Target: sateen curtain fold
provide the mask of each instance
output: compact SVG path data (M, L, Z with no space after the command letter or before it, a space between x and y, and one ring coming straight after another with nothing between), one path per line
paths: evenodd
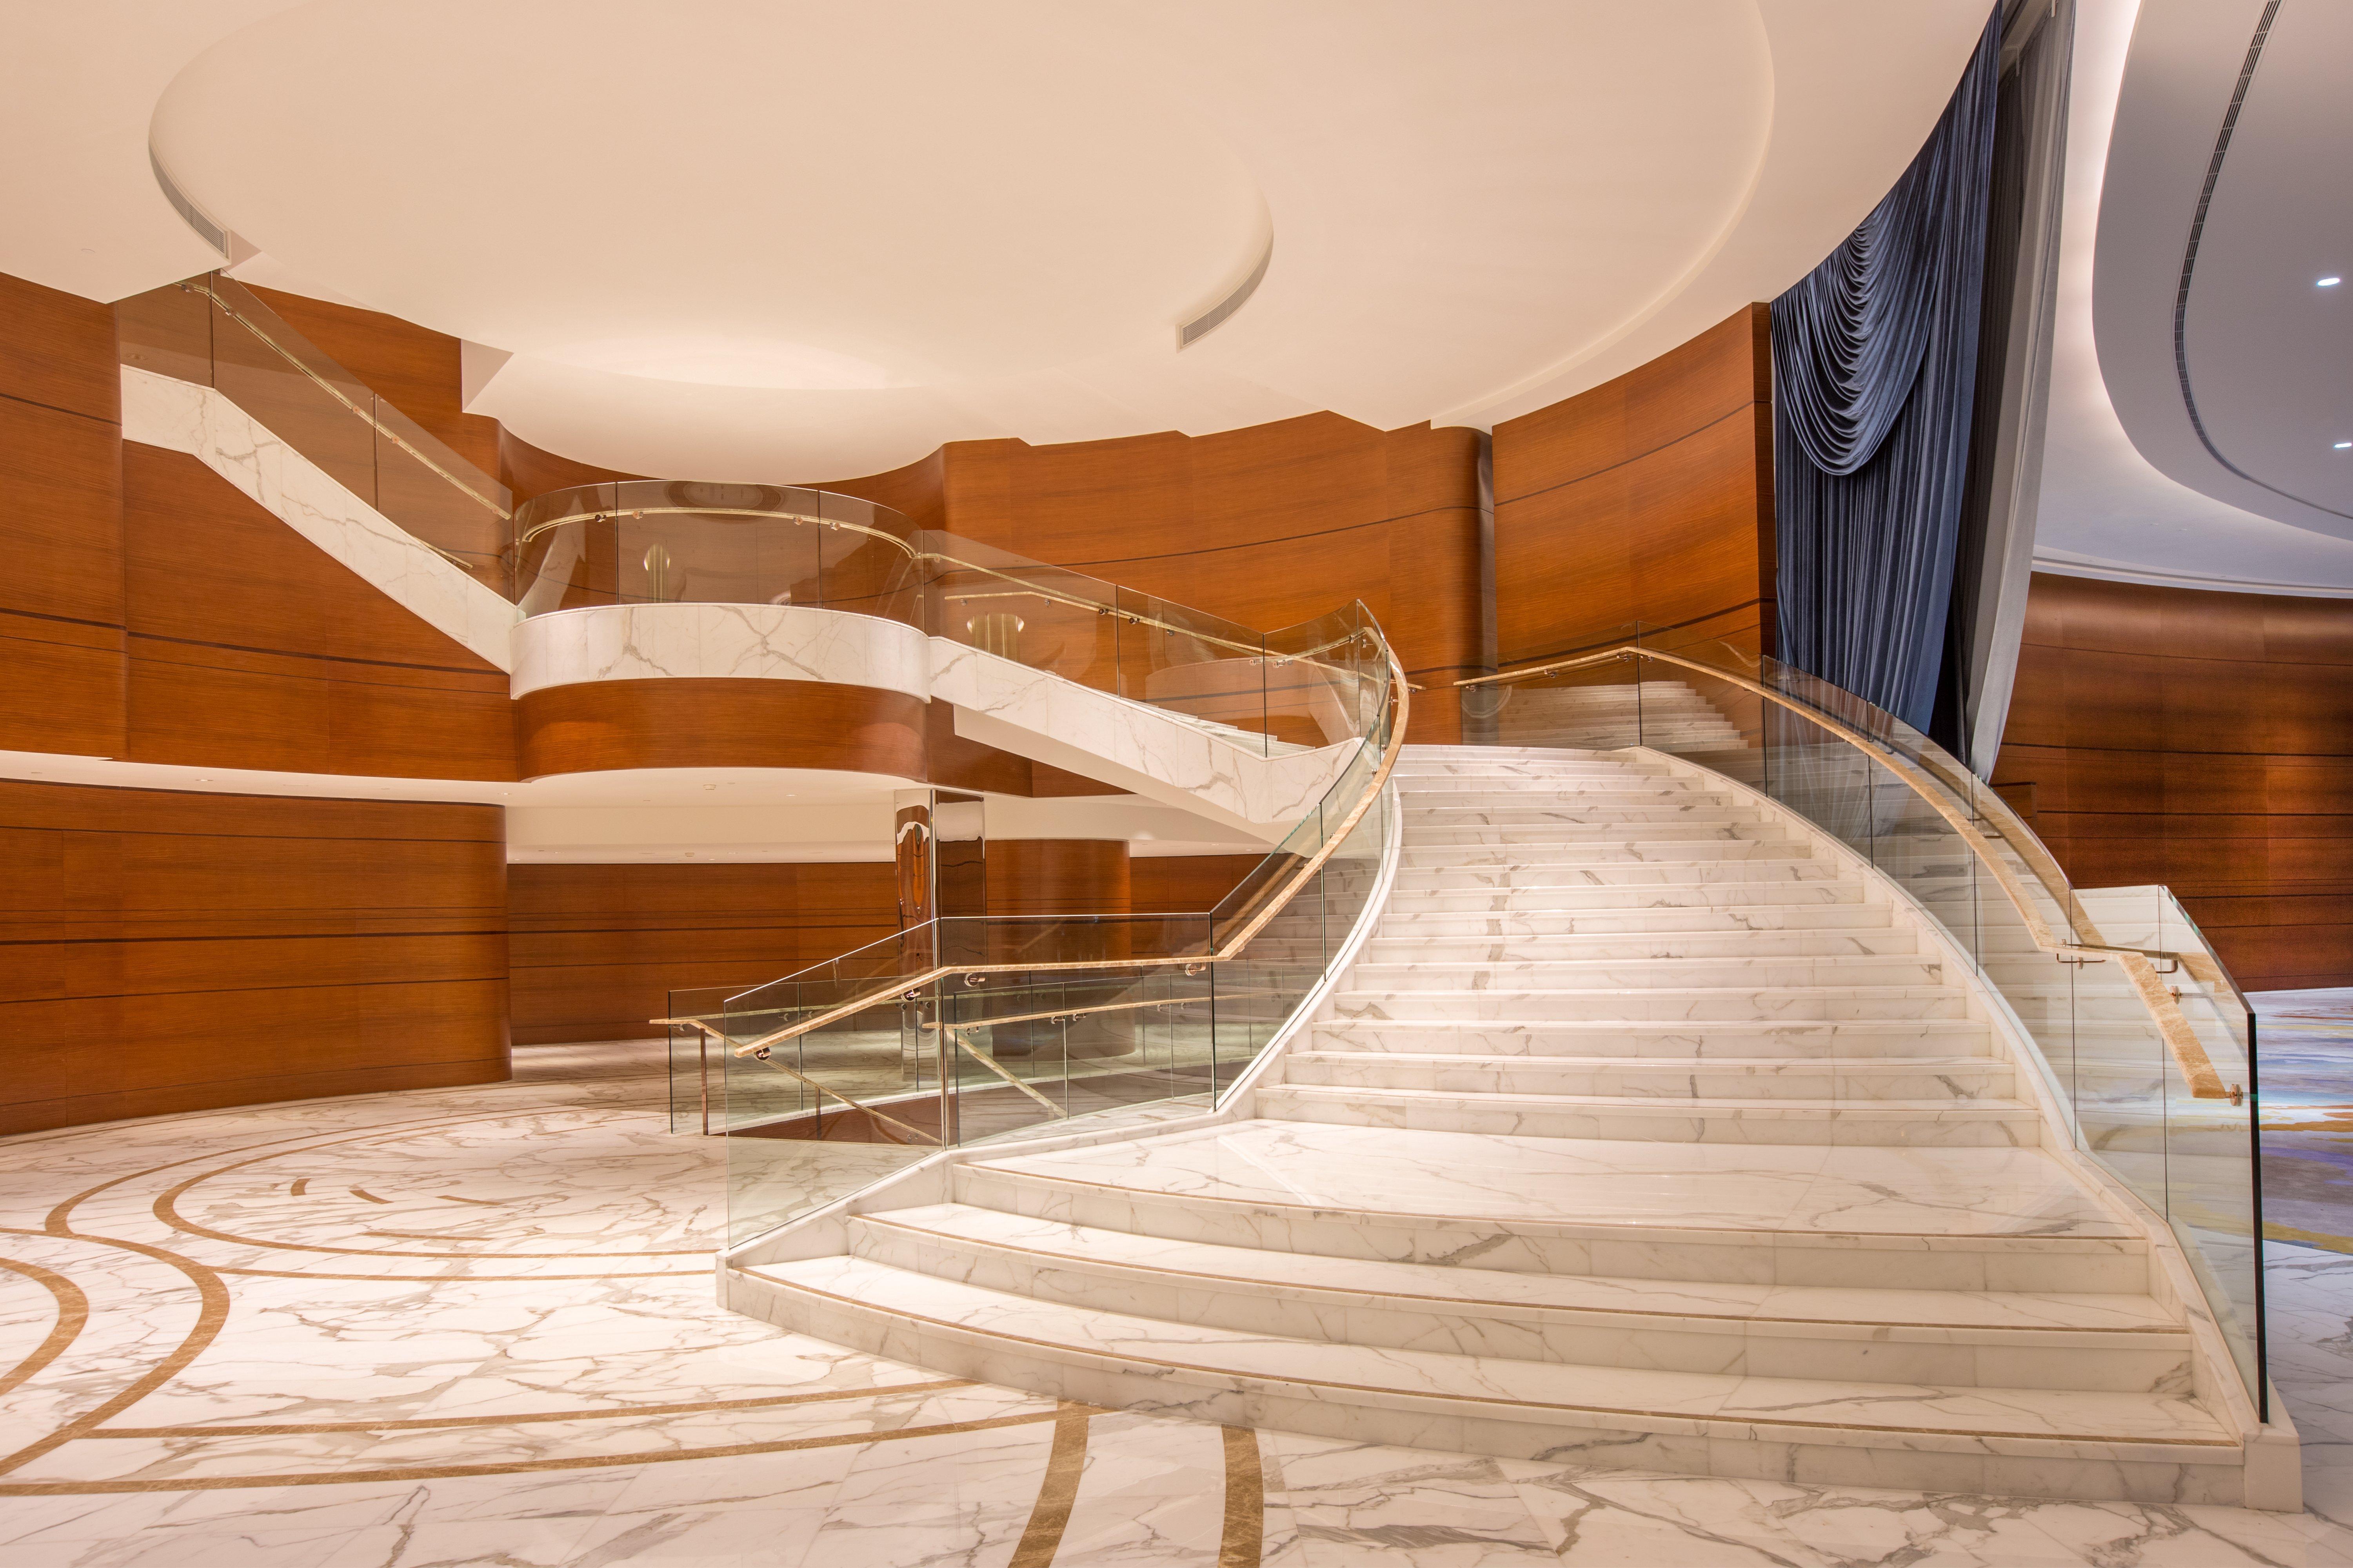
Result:
M1773 302L1778 637L1782 658L1865 698L1926 731L1934 708L1969 451L1999 60L1999 7L1951 100L1915 162L1862 225L1808 277Z

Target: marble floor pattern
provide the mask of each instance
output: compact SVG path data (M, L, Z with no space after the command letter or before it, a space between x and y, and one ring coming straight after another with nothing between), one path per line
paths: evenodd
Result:
M1400 1449L1097 1411L937 1374L786 1333L716 1308L709 1269L723 1194L716 1141L668 1135L653 1058L552 1048L522 1053L516 1083L197 1113L0 1141L0 1546L12 1568L565 1566L643 1563L1039 1568L1058 1565L1638 1564L2353 1564L2353 1507L2323 1470L2353 1476L2353 1258L2288 1247L2274 1270L2279 1370L2311 1443L2314 1512L2288 1517L2216 1508L2010 1500L1651 1476Z

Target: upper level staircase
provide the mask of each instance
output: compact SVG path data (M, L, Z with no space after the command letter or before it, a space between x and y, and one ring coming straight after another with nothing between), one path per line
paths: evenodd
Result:
M2045 1130L1972 977L1950 973L1907 905L1800 819L1706 773L1644 753L1414 747L1398 763L1404 860L1377 931L1311 1031L1256 1090L1255 1117L1189 1132L955 1164L946 1202L853 1216L841 1255L742 1267L731 1299L779 1322L926 1365L1091 1402L1386 1442L1691 1473L1940 1490L2237 1502L2246 1450L2210 1402L2184 1307L2164 1288L2143 1223L2040 1147Z

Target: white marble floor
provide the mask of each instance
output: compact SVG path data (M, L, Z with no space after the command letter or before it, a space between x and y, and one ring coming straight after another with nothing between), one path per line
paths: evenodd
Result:
M2279 1372L2308 1434L2314 1513L2008 1500L1655 1476L1423 1452L1103 1412L939 1375L780 1331L715 1307L709 1264L722 1194L715 1142L663 1133L659 1084L582 1055L509 1086L207 1112L0 1142L0 1548L11 1568L310 1568L718 1563L1036 1568L1069 1565L1638 1564L2352 1564L2353 1391L2353 1258L2288 1247L2275 1268Z

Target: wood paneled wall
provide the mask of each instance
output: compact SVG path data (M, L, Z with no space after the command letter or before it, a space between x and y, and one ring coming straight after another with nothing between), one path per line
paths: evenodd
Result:
M1748 652L1773 652L1776 562L1772 511L1770 342L1767 306L1752 306L1666 354L1606 384L1494 427L1496 619L1500 659L1508 666L1620 641L1629 621L1664 634L1659 647L1721 638Z
M648 1019L665 1016L670 989L760 984L892 933L898 927L892 866L887 863L791 864L516 864L509 872L514 1042L522 1045L653 1037Z
M1420 426L1384 432L1328 412L1197 437L1171 432L1101 441L1040 446L1012 439L951 443L925 462L869 478L822 483L899 508L918 521L1268 632L1365 600L1415 679L1431 689L1414 701L1411 738L1424 742L1459 740L1459 716L1444 683L1475 669L1480 654L1478 437L1472 430Z
M123 752L124 695L119 374L110 307L0 274L0 748L118 757Z
M516 778L509 678L311 544L194 457L133 443L122 447L124 584L129 639L128 746L118 753L141 762L326 773L498 780Z
M1261 861L1261 856L1243 855L1138 857L1130 861L1130 904L1134 912L1200 912L1215 908Z
M0 1133L290 1098L491 1081L507 1077L503 837L497 807L209 795L0 781Z
M987 903L989 915L1030 916L1128 912L1131 907L1131 861L1127 843L1116 840L1045 839L991 839L986 846Z
M2174 589L2040 574L2032 577L2019 675L1993 780L2023 810L2079 887L2170 884L2246 989L2353 985L2353 602Z

